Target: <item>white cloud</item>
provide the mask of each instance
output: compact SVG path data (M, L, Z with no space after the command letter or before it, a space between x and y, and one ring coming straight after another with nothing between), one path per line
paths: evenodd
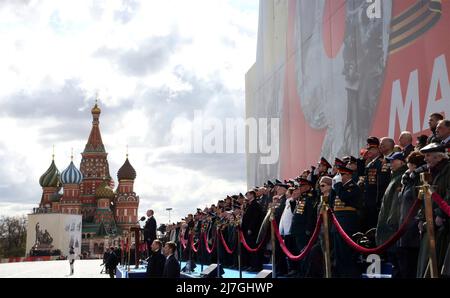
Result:
M99 92L103 109L101 127L113 178L125 159L125 145L130 145L130 159L137 171L136 191L141 197L141 213L150 206L160 213L160 221L168 220L165 209L169 203L174 209L172 219L218 200L228 193L244 191L244 179L229 179L231 169L221 176L219 169L221 156L211 157L211 167L197 167L199 157L177 155L183 145L179 138L188 131L194 108L203 108L206 115L222 117L227 116L243 117L244 105L244 75L255 59L257 20L257 1L191 0L140 1L128 0L83 1L31 0L27 1L5 1L0 4L0 83L0 159L3 163L0 172L0 209L7 214L15 214L28 211L39 202L41 194L38 179L50 164L52 143L56 144L56 163L61 171L69 164L70 148L74 148L76 165L80 162L80 153L84 148L90 129L89 108L95 93ZM238 155L235 172L245 172L245 164ZM102 49L109 49L114 55L99 55Z

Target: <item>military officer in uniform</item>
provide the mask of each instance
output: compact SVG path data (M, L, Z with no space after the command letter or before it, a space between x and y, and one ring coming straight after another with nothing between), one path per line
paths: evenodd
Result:
M386 164L386 162L380 153L379 148L380 142L378 138L374 137L369 137L367 140L367 158L368 156L367 164L365 168L364 183L364 206L362 224L362 229L364 232L377 226L379 210L380 210L382 199L387 186L390 181L390 169Z
M332 177L337 174L337 167L340 166L344 166L347 164L344 161L336 157L332 168L330 173Z
M329 197L329 204L333 211L337 219L344 230L350 236L359 231L357 211L358 206L358 202L361 198L361 193L360 189L352 178L353 170L345 166L339 166L338 173L333 179L333 188ZM334 272L336 277L349 277L354 278L359 277L359 274L356 262L357 254L346 244L333 225L331 231L335 268Z
M353 172L352 179L356 182L358 182L360 177L359 178L358 171L358 160L356 157L352 156L346 156L342 159L343 161L345 166L353 170Z
M306 179L300 178L299 181L300 196L289 202L291 205L291 210L294 210L290 232L290 234L294 237L298 253L306 246L314 230L317 217L317 200L312 182ZM299 272L298 277L304 277L307 270L307 259L302 259L299 264ZM298 194L294 191L294 195Z
M281 218L281 216L286 205L286 199L287 201L286 193L289 187L288 185L283 183L277 179L275 184L274 187L274 194L280 197L278 206L275 209L275 219L278 223Z
M318 163L318 166L311 175L311 182L313 183L314 189L318 192L320 192L319 184L320 178L328 174L329 169L332 168L331 164L323 157L322 156Z
M257 193L258 196L260 196L260 202L262 206L264 212L266 212L269 205L272 200L272 190L274 186L272 182L270 181L269 181L263 185L265 186L259 189L259 194Z

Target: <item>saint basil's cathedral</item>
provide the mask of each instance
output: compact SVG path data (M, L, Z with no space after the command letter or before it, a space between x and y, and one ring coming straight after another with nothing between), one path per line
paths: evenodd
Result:
M107 157L108 154L102 141L99 124L101 110L96 103L91 111L93 119L91 131L85 149L81 154L82 158L79 170L73 163L73 157L68 167L60 173L53 159L49 168L40 178L39 182L43 190L41 201L38 210L48 213L82 214L82 234L81 253L90 253L90 256L103 255L104 250L110 245L117 245L125 238L131 227L137 227L139 198L134 191L134 181L137 173L128 160L128 153L124 163L117 173L118 183L118 188L114 191L114 181L110 175Z

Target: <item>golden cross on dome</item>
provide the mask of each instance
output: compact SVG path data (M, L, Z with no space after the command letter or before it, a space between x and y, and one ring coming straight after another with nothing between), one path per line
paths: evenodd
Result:
M95 97L95 105L97 106L99 98L99 93L97 90Z
M54 162L55 152L55 145L53 145L52 161L53 160Z
M71 148L71 161L73 161L73 148Z
M129 154L128 151L128 143L126 146L126 158L128 159Z

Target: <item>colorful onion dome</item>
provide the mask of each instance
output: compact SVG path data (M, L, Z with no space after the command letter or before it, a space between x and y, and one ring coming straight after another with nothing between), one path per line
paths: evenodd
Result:
M62 184L79 184L82 182L83 176L80 170L77 169L72 160L70 164L61 174L61 180Z
M42 188L43 187L59 187L60 185L60 173L55 164L54 160L52 160L52 162L50 166L44 174L40 177L39 182Z
M105 198L112 199L116 196L115 195L114 192L112 188L107 185L109 184L105 181L103 181L96 189L95 194L97 199Z
M136 172L134 168L132 166L127 158L125 162L119 170L117 176L119 180L134 180L136 177Z

